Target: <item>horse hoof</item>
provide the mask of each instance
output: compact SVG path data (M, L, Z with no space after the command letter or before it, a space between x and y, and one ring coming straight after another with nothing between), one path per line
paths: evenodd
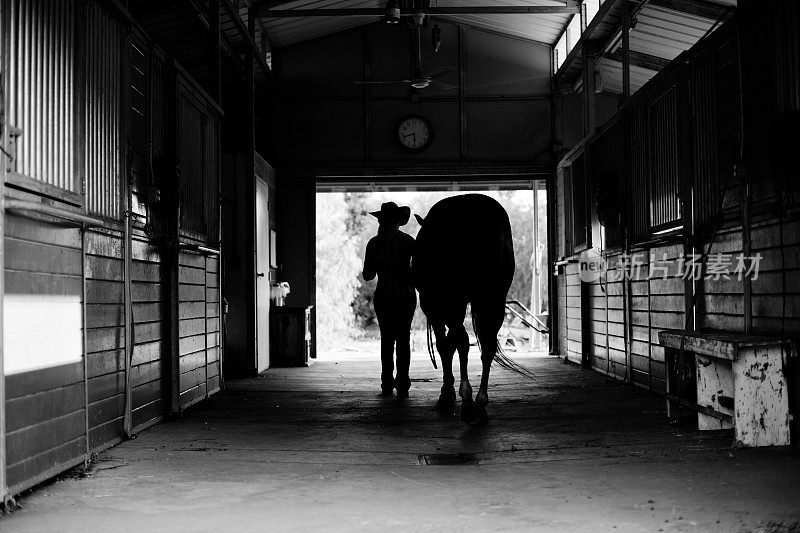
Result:
M482 426L487 424L489 418L485 406L478 405L476 409L477 413L477 422L470 425L474 426Z
M436 407L437 411L444 413L452 413L454 410L455 401L454 398L447 398L441 395L437 402Z
M440 394L436 407L438 411L453 413L455 404L456 397L454 388L451 386L443 385Z
M460 413L461 420L465 423L470 425L474 425L479 419L479 414L477 408L473 402L469 402L467 403L462 403Z
M485 407L477 405L471 402L469 403L462 403L461 410L461 420L468 425L472 427L477 427L485 425L488 421L488 415Z

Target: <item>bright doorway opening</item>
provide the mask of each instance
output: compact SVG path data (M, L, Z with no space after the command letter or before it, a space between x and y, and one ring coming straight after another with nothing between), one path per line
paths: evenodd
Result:
M550 308L548 300L547 203L544 180L536 180L528 189L455 191L432 190L406 191L322 190L316 195L316 323L318 359L380 358L380 335L372 301L376 281L366 282L361 275L367 241L377 233L378 221L370 212L379 210L383 202L391 201L411 207L412 215L409 222L400 229L415 238L420 228L413 214L425 217L428 211L437 201L450 196L477 192L497 199L506 210L511 222L516 262L515 276L507 300L519 303L508 305L505 323L499 334L503 351L518 356L547 353L549 340L547 332L542 332ZM428 358L425 316L418 307L412 325L412 359ZM469 319L466 324L473 345L475 341Z

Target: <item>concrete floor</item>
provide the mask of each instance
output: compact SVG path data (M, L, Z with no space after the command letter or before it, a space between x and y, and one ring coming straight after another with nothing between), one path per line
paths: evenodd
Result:
M102 454L87 479L66 478L41 487L22 499L23 508L0 521L2 533L31 532L140 531L375 531L383 529L422 531L800 531L800 453L799 448L732 450L730 432L704 432L666 424L663 402L642 391L613 382L596 373L566 365L553 358L520 359L539 376L534 384L502 369L494 369L490 389L490 424L481 428L465 427L456 416L442 416L433 410L442 381L423 354L414 357L410 400L380 399L377 357L315 362L310 368L269 370L260 378L230 383L227 390L175 420L165 422ZM454 460L468 463L456 466L426 465Z

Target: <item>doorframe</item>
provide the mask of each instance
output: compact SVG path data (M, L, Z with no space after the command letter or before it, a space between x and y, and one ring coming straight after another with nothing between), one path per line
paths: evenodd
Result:
M259 300L258 285L259 277L258 259L259 251L258 228L258 208L257 210L259 184L263 185L267 191L266 221L267 251L267 266L263 275L268 284L272 282L271 267L269 257L271 244L270 225L270 219L269 192L270 188L269 169L266 176L259 176L254 166L254 208L253 231L254 235L253 258L253 279L254 301L253 309L255 326L254 359L256 373L260 373L259 366L260 357L259 352ZM269 324L271 307L268 288L267 297L267 356L267 365L265 369L270 367L271 359Z
M11 496L7 494L6 475L6 423L5 409L6 397L5 393L4 348L4 335L3 326L5 251L4 245L5 235L5 212L4 208L5 196L6 164L6 141L5 143L7 126L5 122L5 113L0 116L0 166L0 256L2 260L0 266L0 504L5 506L6 498ZM0 58L0 105L5 109L4 104L5 92L4 59Z
M539 274L548 277L548 354L558 355L557 332L557 305L556 278L552 269L556 248L555 242L556 228L554 186L556 174L553 170L537 169L508 169L461 169L462 174L434 169L428 169L416 176L403 170L385 173L378 171L366 172L362 174L338 170L318 173L314 179L313 198L319 193L342 192L362 192L451 191L455 192L497 190L530 190L535 202L539 194L543 194L546 201L547 226L546 231L548 262L547 271ZM312 223L309 271L315 273L316 249L316 219ZM316 313L316 279L311 280L313 313ZM314 350L317 342L315 317L312 335ZM539 211L536 204L533 216ZM542 188L537 182L544 182Z

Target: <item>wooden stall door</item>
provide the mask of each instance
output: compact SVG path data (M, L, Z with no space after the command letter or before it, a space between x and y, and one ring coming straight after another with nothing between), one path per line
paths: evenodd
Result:
M268 203L269 189L267 183L260 179L256 179L256 284L256 329L257 341L256 345L257 353L257 373L269 367L269 313L270 281L269 277L270 259L269 224L269 216Z

